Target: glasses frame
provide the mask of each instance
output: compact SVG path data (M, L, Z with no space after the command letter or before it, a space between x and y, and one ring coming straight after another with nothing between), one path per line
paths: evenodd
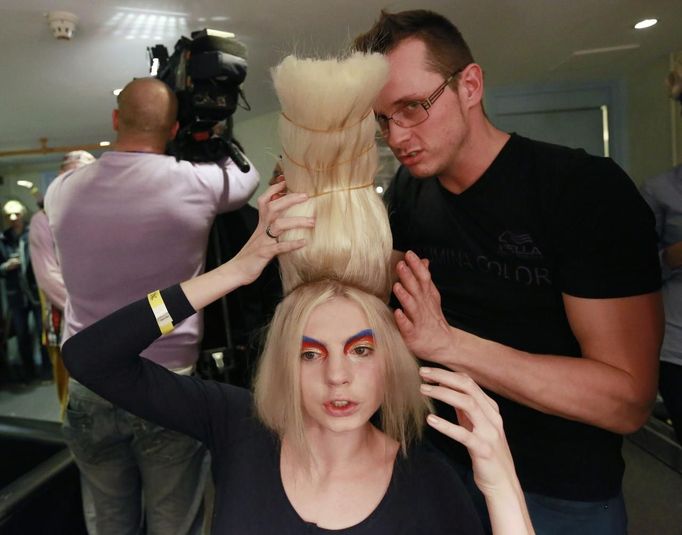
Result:
M435 103L444 92L449 83L468 66L468 64L461 67L455 71L446 79L424 100L407 102L392 114L388 116L381 114L375 115L376 119L379 124L379 129L384 136L388 134L389 130L389 124L391 120L400 127L405 128L411 128L425 122L430 116L428 111ZM404 125L393 117L400 113L410 104L420 104L426 113L426 117L422 120L416 123L409 125ZM385 120L385 127L381 124L381 119Z

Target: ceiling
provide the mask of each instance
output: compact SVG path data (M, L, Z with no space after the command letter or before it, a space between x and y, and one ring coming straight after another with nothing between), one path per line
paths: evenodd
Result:
M275 110L278 106L269 77L269 69L288 53L324 55L336 53L358 33L368 29L382 7L394 11L419 7L432 9L450 17L457 24L472 48L475 58L485 69L488 86L497 86L617 77L634 73L648 63L682 48L682 0L418 0L203 0L2 0L0 7L0 71L3 75L0 103L0 151L40 147L39 138L46 138L49 147L94 143L112 138L109 115L116 101L111 91L148 72L147 47L161 42L171 50L178 38L204 26L231 31L248 47L249 70L244 89L253 111L238 113L237 121ZM53 37L44 14L50 10L73 11L80 19L72 40L60 42ZM659 24L641 32L631 28L636 21L652 17L659 18ZM574 55L574 51L596 50L601 52Z

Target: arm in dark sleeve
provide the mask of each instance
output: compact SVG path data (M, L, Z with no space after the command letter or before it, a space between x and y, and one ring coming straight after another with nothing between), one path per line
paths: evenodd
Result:
M139 356L141 352L160 336L160 331L148 301L144 298L122 308L88 327L66 341L62 349L63 359L72 377L99 395L125 410L165 427L182 432L207 443L211 434L211 414L221 410L227 394L247 398L248 392L239 393L237 388L204 381L198 378L178 375L157 364ZM180 287L176 285L160 292L175 325L195 313ZM234 403L243 406L248 403Z

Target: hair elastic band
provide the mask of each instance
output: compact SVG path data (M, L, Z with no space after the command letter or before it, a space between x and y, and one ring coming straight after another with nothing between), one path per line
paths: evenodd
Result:
M160 292L161 291L157 290L147 295L148 301L153 312L160 330L162 334L166 334L170 332L174 329L173 321L166 307Z
M350 187L331 190L326 191L314 194L308 194L308 198L312 198L321 196L329 194L336 192L341 192L353 190L362 189L374 186L374 181L366 184L355 186Z
M281 112L282 117L284 118L293 125L299 128L309 131L317 133L327 133L343 131L354 127L362 123L371 113L373 109L370 109L356 122L352 124L336 128L326 129L316 129L305 126L298 123L294 121L290 118L283 112Z
M364 148L358 153L345 160L340 161L320 168L313 168L306 165L295 160L288 154L284 148L282 150L283 153L289 161L290 161L295 165L301 168L317 172L322 172L326 171L343 164L351 162L356 159L372 150L376 146L374 142L372 142Z

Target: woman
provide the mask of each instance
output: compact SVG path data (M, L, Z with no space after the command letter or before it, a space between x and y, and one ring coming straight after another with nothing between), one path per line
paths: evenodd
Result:
M282 214L308 197L303 194L286 194L284 182L271 186L259 200L260 223L249 241L233 259L212 271L161 292L171 320L159 312L158 296L133 303L82 331L63 345L63 358L72 376L95 392L132 413L205 442L211 452L216 494L213 533L284 534L293 533L394 534L481 533L479 522L460 480L444 459L417 441L427 404L419 399L416 367L400 338L389 310L381 300L357 288L332 280L305 283L291 292L275 312L256 384L256 416L248 390L175 374L138 356L163 331L229 291L254 280L272 257L304 247L305 240L285 241L271 238L286 230L312 228L314 220L308 217L287 217ZM497 412L492 402L471 382L445 370L423 370L425 395L451 403L465 416L463 428L428 416L428 424L465 444L473 455L477 481L486 495L497 534L532 532ZM378 411L381 424L372 423ZM97 359L90 358L97 348Z

